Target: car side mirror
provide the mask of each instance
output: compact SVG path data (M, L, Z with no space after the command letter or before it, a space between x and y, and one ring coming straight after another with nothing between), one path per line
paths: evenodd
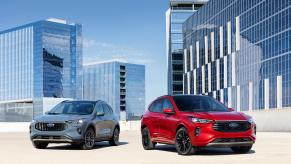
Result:
M228 108L228 110L231 112L236 111L232 108Z
M96 116L104 116L105 114L103 111L99 111L99 113L97 110Z
M168 114L170 115L175 114L174 110L170 108L165 108L164 110L163 108L163 113Z

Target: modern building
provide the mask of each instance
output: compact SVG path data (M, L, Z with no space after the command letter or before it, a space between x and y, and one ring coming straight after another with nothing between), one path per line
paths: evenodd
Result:
M106 61L108 62L97 63L93 63L84 65L84 80L83 84L84 88L83 91L84 99L89 100L101 100L105 101L109 103L113 109L116 115L122 120L129 120L140 119L144 112L145 108L145 65L140 65L127 63L116 61Z
M166 38L167 58L167 62L168 90L168 94L183 94L183 42L182 29L182 25L186 19L190 16L209 0L170 0L170 4L169 8L166 13Z
M204 6L185 21L183 25L184 55L184 94L204 94L212 96L223 102L229 106L242 111L247 111L265 109L280 109L291 106L291 6L291 2L287 0L211 0Z
M6 30L0 32L0 122L30 121L35 116L43 113L49 105L67 98L72 99L82 98L82 26L79 24L65 22L67 21L56 19L46 19Z

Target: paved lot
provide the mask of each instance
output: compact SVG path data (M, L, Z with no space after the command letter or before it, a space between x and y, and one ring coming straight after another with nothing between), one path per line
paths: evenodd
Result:
M233 163L237 164L241 163L245 164L254 163L258 164L263 163L265 164L270 163L290 164L291 160L291 133L258 133L258 139L252 151L248 154L239 155L233 153L227 149L210 149L204 150L195 155L189 156L180 156L176 154L174 146L160 145L157 146L157 150L147 151L143 150L140 139L140 135L138 131L126 131L121 133L121 139L122 145L115 147L110 147L106 142L102 143L97 143L93 150L83 151L85 150L78 150L68 145L55 144L50 145L48 149L42 150L34 149L26 133L0 133L0 143L1 147L0 152L0 164L17 164L21 163L30 164L44 164L67 163L74 164L95 163L99 163L103 164L107 163L134 164L188 164L192 163L215 164L224 163L222 164Z

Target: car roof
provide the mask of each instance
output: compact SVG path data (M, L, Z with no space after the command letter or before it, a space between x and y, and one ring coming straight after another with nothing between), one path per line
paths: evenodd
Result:
M190 96L197 97L209 97L211 96L205 95L194 95L192 94L188 95L184 95L180 94L182 95L174 95L171 97L192 97Z
M79 103L77 102L82 103L96 103L100 101L100 100L95 101L85 100L66 100L62 102L74 102Z

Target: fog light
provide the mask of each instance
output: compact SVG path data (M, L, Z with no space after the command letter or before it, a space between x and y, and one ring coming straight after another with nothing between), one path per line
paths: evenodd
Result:
M77 128L77 131L80 135L82 131L81 128Z
M199 136L201 131L199 127L198 126L195 130L195 136Z

